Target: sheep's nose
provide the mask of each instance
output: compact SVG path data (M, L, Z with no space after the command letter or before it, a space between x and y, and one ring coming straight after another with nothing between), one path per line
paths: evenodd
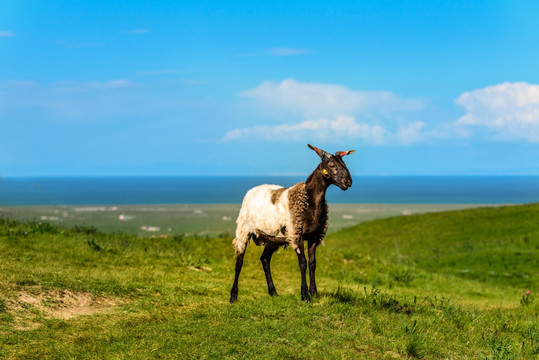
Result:
M347 182L346 182L348 187L351 187L352 185L352 180L350 179L351 180L347 180Z

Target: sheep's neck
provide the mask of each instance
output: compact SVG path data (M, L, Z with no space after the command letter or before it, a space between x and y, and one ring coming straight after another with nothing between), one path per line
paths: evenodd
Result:
M305 183L306 185L306 189L310 207L319 208L325 206L325 197L326 191L330 184L330 182L322 175L321 171L317 168L308 178Z

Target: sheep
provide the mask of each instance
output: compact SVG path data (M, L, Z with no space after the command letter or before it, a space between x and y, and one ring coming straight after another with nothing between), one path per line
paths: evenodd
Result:
M317 289L315 279L316 259L315 255L316 249L322 242L326 234L328 226L328 211L325 195L327 189L332 183L345 191L352 185L351 176L342 158L355 150L339 151L332 155L325 151L307 144L309 148L315 151L321 157L321 162L305 182L298 183L288 188L276 185L260 185L249 190L244 197L237 221L236 235L232 243L236 254L235 277L230 298L231 303L237 302L238 292L238 281L246 248L251 238L258 247L263 245L264 249L260 259L265 273L269 295L273 296L277 294L271 275L270 263L273 253L281 246L290 246L297 254L301 277L301 295L302 301L309 302L311 296L317 296ZM304 252L304 240L308 242L308 249L310 285L307 289L306 276L307 263Z

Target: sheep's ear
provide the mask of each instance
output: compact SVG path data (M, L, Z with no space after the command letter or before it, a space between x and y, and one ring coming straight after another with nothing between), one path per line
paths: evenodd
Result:
M345 157L343 156L347 155L351 154L355 152L355 150L349 150L347 151L338 151L334 154L337 156Z
M311 146L313 145L308 144L308 147L316 152L320 157L323 161L329 160L328 159L332 156L329 153L323 150L316 147Z

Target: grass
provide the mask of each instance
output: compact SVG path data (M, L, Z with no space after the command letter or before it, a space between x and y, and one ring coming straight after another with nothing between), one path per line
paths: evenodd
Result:
M272 267L274 281L280 296L269 298L259 258L262 250L252 244L248 247L239 287L239 301L232 305L227 302L233 278L234 258L229 236L174 236L149 238L120 233L103 233L90 226L63 227L47 223L0 219L0 358L108 359L113 358L261 358L388 359L399 358L454 359L530 359L539 357L539 304L532 299L539 289L539 205L530 205L483 208L408 216L370 221L330 234L318 252L317 278L320 295L309 304L301 303L299 291L300 278L296 257L291 251L280 250L273 258Z

